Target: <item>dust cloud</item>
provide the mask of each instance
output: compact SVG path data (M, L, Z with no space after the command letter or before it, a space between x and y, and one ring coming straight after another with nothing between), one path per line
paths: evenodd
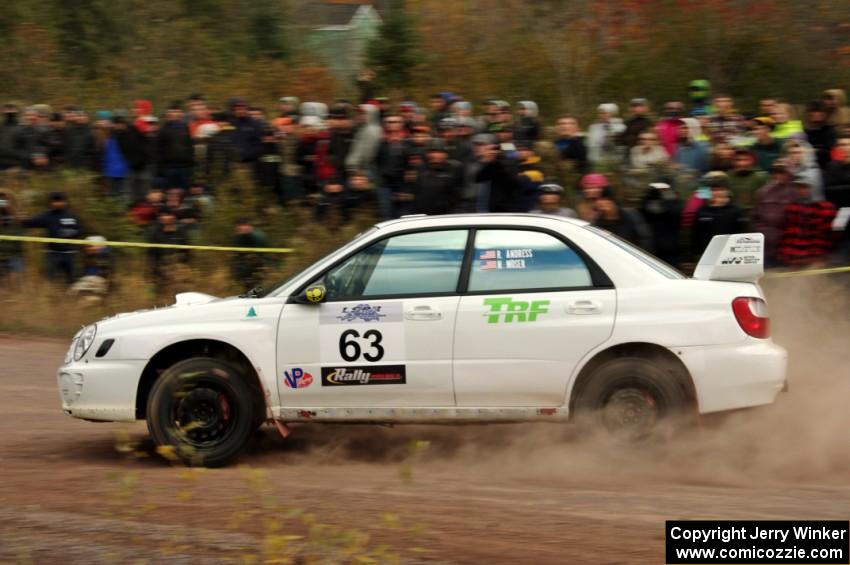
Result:
M285 443L297 462L300 450L309 462L324 461L329 463L360 462L410 464L421 472L432 471L470 477L497 473L501 479L533 481L565 481L609 487L635 481L683 485L766 486L785 483L816 484L847 483L850 460L850 309L850 280L838 275L763 281L771 315L773 339L789 350L790 391L782 393L774 405L706 419L702 427L660 445L612 446L595 438L578 438L567 426L548 424L469 426L400 426L392 429L370 426L303 426Z

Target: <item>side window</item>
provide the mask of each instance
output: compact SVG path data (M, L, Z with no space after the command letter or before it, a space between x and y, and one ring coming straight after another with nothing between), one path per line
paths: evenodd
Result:
M519 230L479 230L476 235L474 252L469 281L469 291L493 291L582 287L592 286L591 275L583 259L565 243L547 233Z
M466 230L453 230L414 233L395 236L378 242L363 250L334 268L326 274L324 281L329 299L351 299L376 296L404 296L428 293L446 293L456 291L468 235Z

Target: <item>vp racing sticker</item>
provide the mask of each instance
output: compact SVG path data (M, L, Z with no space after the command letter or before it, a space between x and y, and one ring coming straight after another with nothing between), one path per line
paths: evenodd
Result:
M284 383L286 387L293 389L297 389L309 387L313 381L313 376L300 368L292 368L294 369L284 371Z

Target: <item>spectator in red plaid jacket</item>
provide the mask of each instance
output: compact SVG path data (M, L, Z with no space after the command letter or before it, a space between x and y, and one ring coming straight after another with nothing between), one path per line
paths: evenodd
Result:
M834 241L832 225L836 212L835 205L825 200L816 201L811 198L812 188L809 180L797 177L794 182L798 198L785 207L785 221L778 256L780 263L787 265L809 265L825 259L833 247Z

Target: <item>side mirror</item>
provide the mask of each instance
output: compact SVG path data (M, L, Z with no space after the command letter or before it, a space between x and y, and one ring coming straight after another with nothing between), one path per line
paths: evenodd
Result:
M300 293L290 299L290 302L307 305L312 304L317 304L324 302L327 293L325 285L321 283L313 284L307 287Z

